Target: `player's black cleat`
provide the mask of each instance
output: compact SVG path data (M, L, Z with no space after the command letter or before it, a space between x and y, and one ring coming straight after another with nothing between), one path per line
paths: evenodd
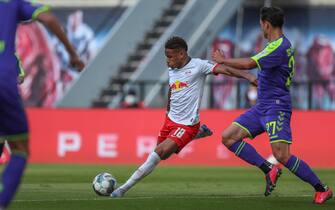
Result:
M267 196L271 195L272 191L275 189L278 179L282 173L282 170L276 166L274 165L271 170L268 174L266 174L265 178L266 182L266 186L264 195Z
M210 136L214 133L204 124L200 126L199 131L195 138L193 139L198 139Z

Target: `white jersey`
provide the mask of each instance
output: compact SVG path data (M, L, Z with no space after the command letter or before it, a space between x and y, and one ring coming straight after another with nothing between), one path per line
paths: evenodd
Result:
M169 84L171 92L170 101L170 108L168 116L172 121L179 124L188 125L196 125L199 121L199 111L201 100L203 93L206 76L213 73L216 65L210 61L193 58L183 68L179 69L169 69Z

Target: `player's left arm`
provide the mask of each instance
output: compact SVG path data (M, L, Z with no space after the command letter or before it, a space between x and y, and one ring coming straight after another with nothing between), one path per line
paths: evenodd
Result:
M80 71L84 68L84 64L80 59L74 48L71 44L67 37L58 20L51 12L44 12L39 14L36 18L36 19L49 29L52 33L56 35L58 39L62 42L70 56L71 60L71 65L76 68Z
M218 63L223 64L230 67L242 70L248 70L252 69L257 68L257 62L250 58L224 58L224 55L218 50L212 53L212 60Z
M50 11L50 7L46 5L43 5L22 0L18 0L19 7L18 8L18 19L21 21L27 21L36 20L40 22L45 26L53 33L57 36L57 37L64 45L66 49L70 56L71 61L71 65L78 69L80 72L84 67L84 63L80 59L75 50L68 39L62 27L57 19Z
M171 98L171 88L169 88L168 95L167 109L166 112L167 114L170 110L170 106Z
M224 74L228 76L245 79L249 81L252 85L257 86L257 77L245 71L237 69L231 67L218 64L215 66L214 73L217 74Z

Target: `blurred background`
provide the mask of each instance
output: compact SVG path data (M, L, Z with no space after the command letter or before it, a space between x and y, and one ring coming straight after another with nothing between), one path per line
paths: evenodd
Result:
M61 21L72 43L88 66L84 74L80 76L68 66L68 57L60 43L37 23L31 23L20 27L17 38L18 51L28 75L22 90L25 105L29 107L49 107L120 108L137 107L160 108L166 106L167 77L162 45L170 35L181 35L189 42L191 56L208 59L212 50L221 49L229 57L249 57L260 51L266 43L259 28L259 8L264 4L281 6L286 12L285 34L291 41L295 49L296 67L294 81L292 88L294 108L301 109L335 110L335 85L334 80L335 58L334 60L335 31L332 21L335 17L335 1L325 0L267 1L260 0L236 1L206 1L168 0L164 1L134 0L101 0L97 1L83 0L66 1L62 0L54 1L40 0L39 2L53 5L53 11ZM254 89L243 81L220 76L209 78L202 108L229 109L247 108L253 104L257 95Z
M31 124L31 139L32 151L31 162L85 162L126 163L141 162L147 153L155 146L157 133L163 123L167 97L167 69L164 56L164 43L170 36L177 35L184 37L189 45L190 56L210 59L211 51L221 49L227 57L249 57L261 51L266 44L259 27L259 9L265 5L273 5L282 7L286 13L285 34L291 41L295 49L296 68L292 91L293 104L297 114L292 118L293 138L306 141L304 145L294 147L298 152L308 154L312 165L335 167L335 163L329 159L331 152L316 159L314 154L318 151L325 153L321 145L329 145L329 151L334 150L331 142L335 107L335 30L333 21L335 17L335 0L296 0L292 1L268 0L108 0L38 0L37 2L51 5L53 13L60 19L71 42L87 65L85 71L80 74L69 67L69 59L62 45L37 22L20 25L17 35L17 50L27 75L21 91ZM244 81L221 76L208 76L202 103L202 121L216 132L210 140L192 144L172 162L186 158L185 163L195 163L199 160L206 164L243 164L227 152L220 143L220 133L231 121L245 110L255 104L257 97L257 90ZM263 140L256 142L266 156L270 154L267 137L262 135ZM317 139L320 143L319 147L312 143ZM209 148L205 150L196 149L196 144L200 148ZM199 157L211 157L204 160ZM257 74L256 68L252 73Z

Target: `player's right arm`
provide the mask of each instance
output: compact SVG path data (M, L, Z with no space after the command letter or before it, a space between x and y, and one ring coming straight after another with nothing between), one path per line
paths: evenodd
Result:
M248 80L252 85L257 86L257 77L247 72L227 66L218 64L215 67L214 72L217 74L224 74L228 76L239 78L242 78Z
M224 65L212 62L213 61L202 60L202 61L198 63L201 65L201 70L205 75L212 74L216 75L219 74L225 74L225 75L234 77L246 79L247 80L252 84L256 86L257 86L257 78L253 75L247 72Z
M169 88L168 95L167 109L166 114L167 112L167 115L170 110L171 94L171 88Z
M264 68L269 69L274 67L280 65L282 57L282 51L280 47L281 46L283 42L283 38L280 38L268 44L262 51L255 55L250 58L236 58L228 59L224 58L224 55L219 51L217 51L213 52L212 57L215 62L234 68L242 70L246 70L256 68L258 67L260 70Z
M237 69L244 70L248 70L252 69L257 68L257 63L254 59L250 58L224 58L224 55L218 50L214 52L213 51L212 57L213 61L214 61L220 64L223 64L230 67Z
M36 20L40 22L45 26L53 33L56 35L58 39L62 42L70 56L70 61L72 66L76 68L80 71L84 68L84 64L80 59L75 50L68 39L59 22L55 16L50 12L44 12L39 14L36 18Z

